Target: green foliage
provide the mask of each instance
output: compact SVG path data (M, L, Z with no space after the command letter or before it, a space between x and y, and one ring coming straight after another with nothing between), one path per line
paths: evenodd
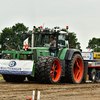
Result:
M1 50L5 50L6 48L7 47L3 44L5 43L13 49L17 49L17 48L19 44L22 49L23 45L23 41L27 38L29 38L29 43L31 43L31 34L26 34L28 33L32 33L32 31L29 31L28 28L29 27L27 27L22 23L18 23L14 25L11 27L7 27L2 30L0 37L0 43L2 46ZM76 38L76 34L72 32L70 32L69 35L70 39L69 40L69 44L72 44L70 45L74 47L72 48L75 48L80 49L81 47L79 42L76 41L79 39ZM62 29L62 31L68 31L66 29ZM35 32L37 32L38 28L37 29L36 27ZM58 26L57 28L59 28Z
M93 38L89 40L88 45L86 48L89 49L93 49L94 52L100 52L100 38L97 38L93 37Z
M79 42L77 42L78 40L75 33L73 32L69 32L69 45L70 43L72 47L76 49L80 49L81 47ZM66 32L68 30L65 29L63 29L61 30Z
M5 50L6 48L7 47L3 44L5 43L13 49L17 49L17 48L19 44L22 49L23 45L23 41L28 37L31 37L31 35L26 33L28 32L28 28L29 27L26 27L23 23L18 23L14 25L10 28L8 27L9 28L4 28L1 33L0 39L0 43L2 46L2 48L0 49Z

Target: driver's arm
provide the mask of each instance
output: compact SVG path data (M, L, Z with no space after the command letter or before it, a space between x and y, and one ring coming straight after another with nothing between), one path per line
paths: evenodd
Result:
M53 41L49 44L52 45L56 43L57 42Z

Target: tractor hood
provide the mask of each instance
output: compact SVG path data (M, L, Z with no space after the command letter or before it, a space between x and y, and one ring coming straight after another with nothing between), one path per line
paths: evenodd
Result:
M33 60L36 61L37 61L39 57L50 55L50 53L49 48L51 47L34 47L32 48L27 48L30 49L32 52L33 50Z
M34 48L30 47L27 49L32 49L43 50L49 50L50 47L32 47Z

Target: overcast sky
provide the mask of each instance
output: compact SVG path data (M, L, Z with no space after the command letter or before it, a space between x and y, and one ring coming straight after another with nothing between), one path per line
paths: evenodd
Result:
M52 28L56 26L58 26L62 28L65 28L68 24L69 28L69 32L75 32L79 42L81 43L81 47L84 51L85 50L88 44L89 39L92 39L92 37L100 38L100 0L0 0L0 32L6 27L10 27L19 22L20 23L24 23L25 26L29 27L30 30L32 30L33 26L39 26L44 24L45 27L49 27Z

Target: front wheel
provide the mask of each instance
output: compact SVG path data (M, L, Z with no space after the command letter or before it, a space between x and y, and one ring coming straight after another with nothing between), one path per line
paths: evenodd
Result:
M55 84L59 82L61 77L61 72L62 72L61 68L62 70L61 65L59 59L56 57L46 56L44 56L40 58L39 59L36 64L35 71L36 75L35 73L37 81L41 83L50 83Z
M32 81L32 82L36 81L36 78L31 76L29 76L27 77L28 81Z
M13 75L8 75L2 74L3 77L6 82L23 82L25 80L25 76Z
M67 76L66 74L67 78L67 81L73 83L77 84L81 83L83 78L84 72L84 65L83 60L80 54L74 54L71 60L71 61L68 62L67 73L66 71Z

